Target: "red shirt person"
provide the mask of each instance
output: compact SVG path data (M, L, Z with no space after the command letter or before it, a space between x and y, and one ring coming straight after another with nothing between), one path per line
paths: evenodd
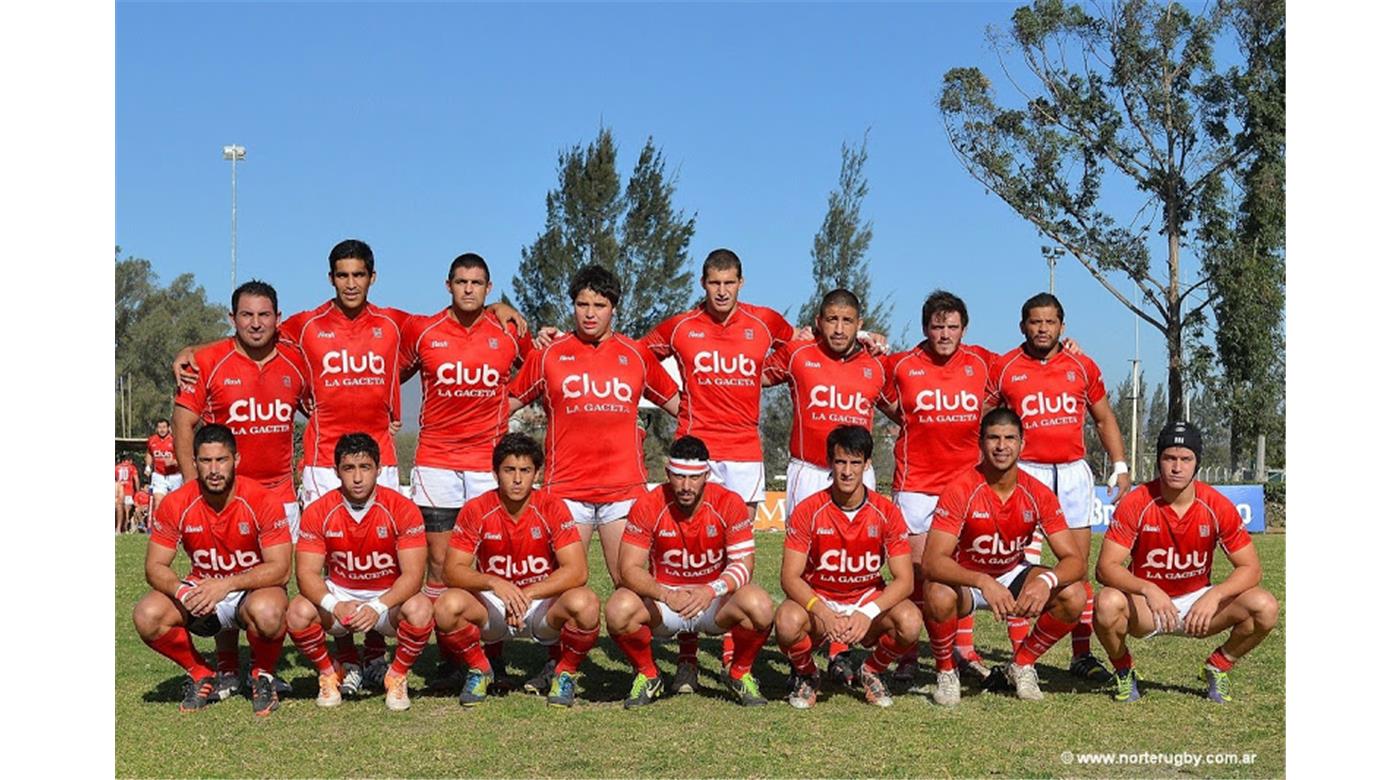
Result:
M147 439L145 457L145 474L149 480L154 497L155 505L158 506L163 497L179 487L183 481L179 466L174 453L175 448L169 419L161 418L156 423L156 431Z

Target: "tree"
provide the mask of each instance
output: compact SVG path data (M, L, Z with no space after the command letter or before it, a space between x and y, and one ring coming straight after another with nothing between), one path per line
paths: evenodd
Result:
M1210 288L1218 269L1203 261L1198 279L1184 280L1183 253L1207 206L1224 204L1210 196L1220 177L1246 168L1260 155L1260 140L1248 130L1250 100L1282 106L1283 93L1247 94L1251 81L1218 73L1213 59L1218 37L1241 4L1216 5L1197 16L1177 4L1163 5L1144 0L1113 3L1100 18L1059 0L1041 0L1013 12L1011 36L991 36L1004 68L1006 54L1018 53L1035 87L1015 86L1026 103L1021 110L996 104L990 80L977 68L956 68L945 73L939 105L952 150L970 174L1063 250L1078 260L1114 297L1162 334L1168 347L1168 414L1177 420L1183 416L1184 333L1200 324L1218 292ZM1110 213L1104 201L1105 177L1112 171L1115 189L1127 183L1146 196L1128 218ZM1142 292L1140 306L1110 277L1122 272ZM1268 38L1244 35L1239 39L1247 62ZM1164 243L1155 259L1149 245L1155 231ZM1209 293L1199 304L1189 299L1199 289Z
M616 167L616 150L610 130L603 128L587 148L577 144L558 155L559 187L546 195L546 226L531 245L522 248L522 260L512 285L516 305L532 323L569 328L572 303L566 290L575 271L597 262L618 274L623 295L613 324L616 331L639 338L667 316L687 307L694 280L688 267L688 246L695 230L695 218L674 209L675 177L668 177L662 155L649 136L624 192Z
M116 376L130 383L132 435L141 435L153 426L155 419L170 416L173 385L170 369L171 359L183 345L208 342L228 334L225 308L208 302L203 288L195 284L194 275L187 273L176 277L168 287L161 287L149 261L132 257L118 258L116 264L116 325L115 362ZM121 409L117 408L117 430L121 432Z

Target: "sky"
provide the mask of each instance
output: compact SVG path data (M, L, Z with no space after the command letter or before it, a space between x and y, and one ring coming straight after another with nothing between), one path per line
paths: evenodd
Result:
M1001 351L1016 345L1020 302L1049 286L1037 232L969 176L950 149L935 102L942 75L952 67L976 66L993 75L1004 97L1012 92L985 37L988 24L1006 25L1015 6L1001 3L898 5L598 5L160 4L118 3L116 10L116 240L124 255L148 258L164 283L188 271L222 304L230 291L231 171L221 147L236 142L249 150L237 173L237 279L260 278L277 286L284 314L310 308L330 297L325 257L346 236L366 240L376 252L378 279L370 300L416 312L435 311L448 303L441 281L453 256L475 250L491 263L497 294L507 292L522 249L543 230L546 192L556 185L559 151L612 128L625 178L648 136L659 145L676 183L674 205L697 218L690 254L695 268L714 247L731 247L745 262L744 299L795 315L812 291L809 253L839 173L841 145L868 136L868 194L861 212L874 228L869 254L874 296L893 303L891 337L909 346L918 340L921 300L939 286L963 296L971 313L967 340ZM1134 351L1134 317L1069 256L1055 270L1055 290L1066 307L1067 330L1101 366L1111 391L1128 374ZM1165 350L1155 329L1142 327L1141 354L1148 382L1164 380ZM1142 200L1118 188L1112 194L1121 214L1137 212Z

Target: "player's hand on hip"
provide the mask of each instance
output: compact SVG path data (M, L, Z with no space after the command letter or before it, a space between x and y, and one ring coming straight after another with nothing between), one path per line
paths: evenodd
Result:
M1169 596L1157 586L1149 583L1144 593L1149 609L1152 613L1156 630L1160 632L1174 631L1179 624L1180 616L1178 611Z
M1016 601L1013 613L1018 616L1029 618L1037 617L1043 610L1051 595L1050 588L1046 582L1038 577L1034 577L1024 584L1019 597Z
M173 361L172 370L179 386L192 390L199 380L199 370L194 359L195 352L193 348L187 346L180 350Z
M1198 599L1183 618L1185 632L1190 636L1199 637L1206 636L1211 622L1217 612L1220 599L1211 592L1207 592Z

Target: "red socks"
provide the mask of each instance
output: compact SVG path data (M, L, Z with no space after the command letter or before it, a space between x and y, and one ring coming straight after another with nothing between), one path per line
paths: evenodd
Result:
M730 677L734 679L740 679L751 670L758 654L768 638L770 631L754 631L737 625L724 635L730 642L733 648L729 651L730 659L728 664Z
M973 640L975 620L974 615L970 614L957 619L955 647L958 654L966 661L981 661L980 656L975 649Z
M353 634L347 634L334 637L335 652L334 653L335 659L343 665L348 664L360 665L361 662L359 653L356 648Z
M216 650L217 666L218 673L227 673L238 674L240 670L240 665L239 652L236 646L231 650Z
M1206 663L1221 672L1229 672L1232 668L1235 662L1227 657L1222 646L1216 648L1208 658Z
M925 621L930 635L930 641L936 665L937 671L954 671L956 667L953 656L955 638L958 633L959 619L955 617L941 622Z
M213 676L214 672L206 665L202 656L198 653L188 632L183 627L177 626L168 630L158 638L145 641L152 649L176 663L193 679L197 680L204 677Z
M1013 653L1017 651L1028 635L1030 631L1030 625L1026 619L1019 617L1013 617L1008 619L1007 624L1007 633Z
M791 662L796 673L802 675L811 675L816 673L817 669L812 660L813 644L810 635L804 634L790 646L781 648Z
M1133 667L1133 659L1130 652L1125 651L1122 657L1114 659L1110 657L1110 661L1116 672L1123 672Z
M644 624L630 633L613 635L612 638L631 663L635 671L649 678L655 678L659 674L655 665L651 646L653 634L649 626ZM695 637L695 633L688 636Z
M257 677L260 673L274 674L280 657L286 632L284 626L274 638L263 638L255 630L250 629L246 632L251 651L252 660L250 676Z
M468 623L462 628L449 633L438 633L439 647L447 652L449 656L473 669L485 671L491 667L480 642L480 629L474 624Z
M722 645L721 662L724 667L730 667L734 660L736 651L736 642L732 630L722 635Z
M841 654L849 651L851 647L847 644L838 642L829 642L827 650L827 656L829 659Z
M884 672L889 666L909 649L910 645L899 645L893 633L886 633L880 637L875 650L869 655L864 664L866 669L876 674Z
M1020 666L1030 666L1057 641L1070 632L1076 624L1061 621L1048 612L1041 614L1029 636L1019 645L1014 657L1014 663Z
M699 636L697 632L679 632L676 636L678 644L678 662L689 661L693 663L698 663L698 652Z
M299 632L289 632L294 644L298 650L317 670L319 674L329 674L334 672L334 667L327 650L325 639L325 632L319 623L313 622L309 627Z
M577 672L578 666L597 640L599 633L599 627L586 631L578 629L571 624L566 624L562 630L559 643L562 647L560 658L556 665L556 672L566 672L573 673Z
M397 629L397 636L398 640L395 654L390 666L390 672L398 676L406 676L408 672L423 650L433 632L434 624L430 621L427 625L419 626L411 624L406 620L401 620Z
M375 660L381 658L387 654L387 644L384 635L374 630L366 632L363 644L363 651L364 661L366 665Z
M1090 638L1093 634L1093 624L1094 592L1092 584L1086 581L1083 585L1086 595L1086 603L1077 623L1074 627L1072 633L1072 653L1075 657L1091 653Z

